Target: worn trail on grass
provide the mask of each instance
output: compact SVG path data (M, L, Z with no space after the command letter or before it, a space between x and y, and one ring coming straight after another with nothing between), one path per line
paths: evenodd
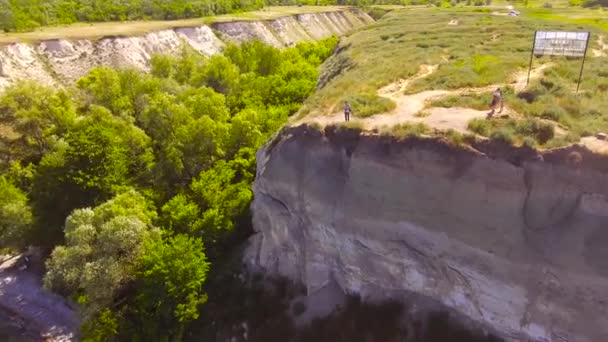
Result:
M598 46L598 49L592 49L593 56L596 57L604 57L608 56L608 45L604 40L605 37L601 34L598 38L597 42Z
M453 90L433 90L412 94L403 94L409 85L419 79L427 77L437 70L438 65L422 65L419 72L411 78L397 81L382 88L378 91L379 95L393 100L396 104L396 108L391 112L379 114L366 118L351 117L351 121L360 123L365 130L388 128L407 122L414 123L422 122L432 128L443 130L452 129L461 132L467 132L468 122L475 118L487 118L488 110L481 111L469 108L455 107L449 108L427 107L429 101L435 98L452 95L466 95L490 92L505 85L492 85L475 88L465 88ZM319 116L307 117L294 123L296 124L307 123L315 123L323 126L343 122L344 117L342 112L335 112L328 116ZM523 71L514 74L508 85L519 92L525 89L528 75ZM534 79L540 77L542 73L551 64L544 64L534 69L529 78ZM516 115L509 108L505 106L502 115Z

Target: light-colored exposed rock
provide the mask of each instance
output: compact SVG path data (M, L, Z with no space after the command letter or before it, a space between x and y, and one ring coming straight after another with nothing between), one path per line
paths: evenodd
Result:
M494 329L509 341L564 341L591 342L608 341L608 160L579 147L534 154L525 150L506 149L499 154L490 144L477 146L478 151L457 149L431 139L414 139L399 141L389 137L363 136L347 131L322 133L310 128L297 127L287 130L258 154L258 172L254 188L255 198L252 206L256 231L246 257L248 263L271 273L279 273L304 284L311 293L335 280L344 291L374 298L386 292L402 290L432 298L478 322Z
M214 28L231 40L237 42L241 42L254 40L258 40L269 45L276 47L282 47L283 43L276 37L274 33L268 25L267 22L261 21L252 22L251 20L246 22L231 22L214 24Z
M184 44L205 55L212 55L220 52L225 43L221 38L228 41L241 42L251 40L258 40L279 48L291 46L299 42L324 39L332 35L342 35L372 22L372 18L358 9L349 9L342 11L291 16L271 20L257 21L226 22L213 24L213 29L209 26L185 27L148 33L142 36L128 37L108 37L97 41L83 40L70 41L62 39L48 40L35 45L20 43L11 44L0 48L0 90L23 78L39 81L46 85L68 84L86 75L91 68L103 65L118 67L134 67L148 72L150 58L155 53L177 54ZM219 33L220 38L215 34L214 30Z
M310 41L314 40L310 35L298 21L293 16L291 17L287 17L272 21L270 24L272 28L282 42L287 46L292 46L300 42Z
M20 79L34 79L46 85L50 85L55 82L50 72L40 57L36 52L33 46L21 43L14 43L0 49L0 89L4 88L9 85Z

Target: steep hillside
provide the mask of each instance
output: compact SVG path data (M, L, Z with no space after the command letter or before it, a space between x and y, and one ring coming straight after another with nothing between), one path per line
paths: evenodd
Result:
M603 133L608 129L604 113L608 99L604 47L605 32L599 22L574 20L579 15L592 16L598 13L578 11L565 18L528 9L518 18L484 10L419 8L393 11L378 22L342 40L334 55L323 64L318 91L308 98L304 108L279 135L258 152L253 211L255 234L245 260L255 269L286 276L305 285L310 295L337 285L343 291L376 301L389 297L416 303L419 309L427 306L429 297L447 311L479 322L508 341L566 341L591 342L608 340L608 193L608 144ZM576 93L581 60L556 57L534 58L528 77L532 36L538 28L559 30L590 31L592 54L586 60L582 84ZM503 90L504 109L489 111L488 106L497 87ZM353 113L347 123L343 110L347 100Z
M331 11L288 15L278 18L263 20L250 20L219 22L207 25L180 27L147 33L140 36L115 37L106 37L98 40L82 39L71 40L58 37L33 44L15 42L0 48L0 90L20 79L32 79L48 85L61 84L71 82L83 76L93 67L103 65L118 67L131 66L143 70L148 70L151 55L155 53L178 53L184 44L203 54L210 55L218 53L226 42L238 42L246 40L259 40L276 47L286 47L302 41L315 41L334 35L342 35L373 22L372 18L360 10L347 8Z
M608 339L608 230L608 160L578 146L539 153L527 148L513 148L503 144L477 140L471 148L452 147L445 139L412 137L404 140L389 136L363 134L356 130L327 127L324 132L304 126L286 130L259 152L253 209L255 234L247 259L250 264L267 272L284 275L305 285L310 295L336 282L344 292L361 294L364 298L380 299L388 295L404 299L412 292L423 298L431 298L497 331L508 340L597 342Z

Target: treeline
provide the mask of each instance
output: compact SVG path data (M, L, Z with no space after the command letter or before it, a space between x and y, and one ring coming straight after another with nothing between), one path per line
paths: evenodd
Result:
M305 98L315 89L318 65L331 54L338 39L331 38L319 43L306 43L281 51L258 42L227 46L223 54L207 58L185 48L179 57L157 55L152 58L152 72L147 74L132 70L116 70L105 67L94 69L70 90L51 89L28 81L8 88L0 98L0 248L18 250L29 245L41 246L50 252L44 282L47 287L81 304L84 316L83 341L137 340L141 341L180 340L186 324L199 316L199 308L208 298L203 288L209 269L225 256L223 250L229 247L232 239L250 224L248 209L253 195L251 189L255 173L255 150L298 109Z
M29 31L42 26L63 25L81 22L98 22L140 20L170 20L192 18L253 10L261 8L266 5L343 5L364 6L374 4L400 4L404 5L429 3L429 0L0 0L0 28L6 32L17 31Z
M5 31L21 31L33 29L40 26L68 24L79 22L99 22L154 19L161 20L167 20L198 17L257 9L264 5L264 0L0 0L0 27Z

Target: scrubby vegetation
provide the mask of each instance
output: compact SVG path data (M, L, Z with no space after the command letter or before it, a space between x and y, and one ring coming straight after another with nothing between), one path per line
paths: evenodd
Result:
M407 123L402 123L391 127L384 130L382 133L401 138L406 138L419 136L432 133L432 129L423 123L409 123L405 122Z
M541 18L539 14L548 10L532 10L519 17L497 16L487 12L456 9L413 8L390 12L380 21L341 42L336 54L325 63L321 72L322 88L307 100L299 115L323 115L346 99L365 98L365 117L391 110L384 104L387 99L368 95L376 94L381 87L399 80L411 78L419 72L421 65L438 65L438 70L425 77L417 78L405 90L409 95L428 90L458 90L459 95L436 98L428 103L429 107L462 107L487 111L491 97L491 90L467 92L467 89L491 86L501 87L504 92L505 103L514 114L508 128L481 130L476 133L489 136L498 130L494 137L513 136L512 141L520 142L528 136L539 146L555 146L574 141L578 138L608 131L608 122L601 113L608 105L608 75L605 70L603 59L588 54L579 93L575 92L581 65L581 59L558 57L534 58L533 67L548 65L538 77L533 77L526 89L515 91L511 83L525 76L529 61L532 38L541 23L544 30L591 30L590 49L598 49L597 36L606 32L601 30L604 19L594 19L592 11L579 9L576 16L584 19L564 19L557 14ZM533 129L527 129L530 123L546 122L547 119L568 133L563 135L556 134L548 139L538 137ZM489 125L503 127L501 121ZM528 119L521 123L514 123L523 117Z
M350 103L353 111L353 116L358 117L364 118L372 115L377 113L388 112L395 108L395 103L389 99L381 97L376 94L359 94L355 95L349 95L344 98Z
M306 43L281 51L258 42L227 46L224 54L207 58L184 48L180 56L153 56L151 74L103 67L94 69L71 89L64 90L47 88L31 82L23 82L9 88L0 96L0 248L18 249L33 244L52 252L47 262L46 286L81 304L85 321L83 328L84 339L90 341L127 340L181 340L187 323L198 318L200 305L208 300L204 286L209 269L224 258L240 236L247 236L250 223L248 209L252 197L251 186L255 171L255 150L285 122L315 88L319 64L330 55L337 39L331 38L318 43Z
M525 144L530 147L534 147L545 144L555 137L555 130L553 124L534 118L528 118L523 120L507 119L496 119L492 120L482 119L475 119L469 123L469 129L475 133L511 144Z

